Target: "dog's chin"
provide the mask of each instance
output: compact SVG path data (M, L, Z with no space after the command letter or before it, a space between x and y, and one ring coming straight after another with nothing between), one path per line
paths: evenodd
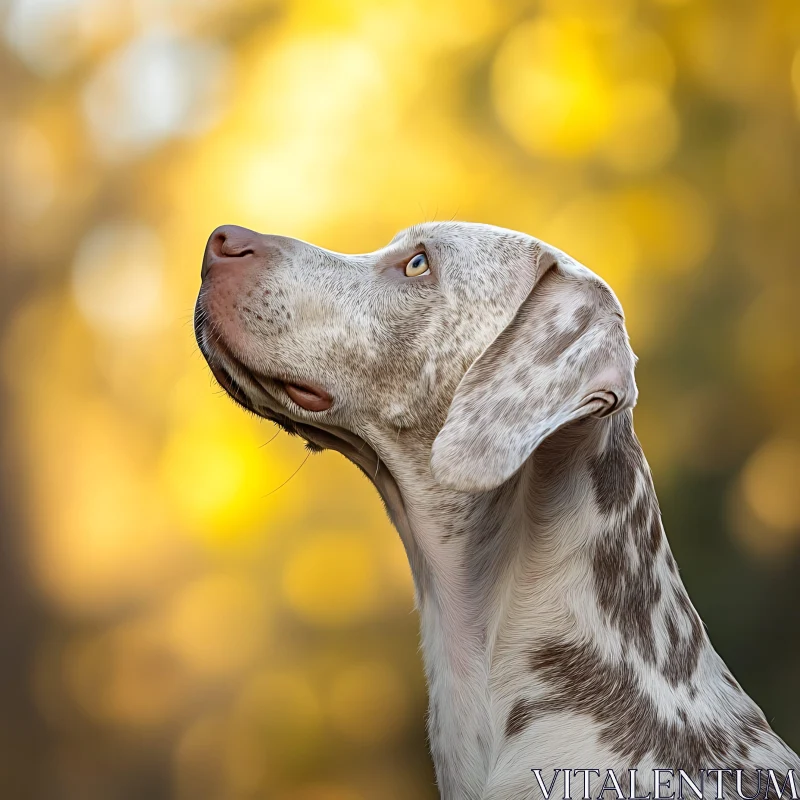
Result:
M296 422L276 407L278 403L264 387L265 379L256 377L231 355L227 348L223 348L225 361L235 364L236 374L219 358L219 353L208 352L206 347L201 344L201 350L217 383L236 404L259 417L269 420L280 427L288 434L298 436L305 440L308 449L316 452L325 449L310 439L309 435L313 430L312 426ZM316 394L316 387L297 384L288 384L275 378L268 381L284 388L293 400L292 390L301 395L310 403L325 402L325 397ZM260 402L253 397L260 398L262 395L272 401L268 403ZM214 345L219 348L219 342Z
M288 433L303 438L309 450L318 451L326 448L314 440L315 426L293 420L276 395L280 389L296 404L307 411L316 412L327 410L332 404L332 398L327 392L316 384L284 381L280 378L257 375L240 360L218 334L211 338L207 334L202 302L196 306L194 325L197 344L217 383L236 404L257 416L271 421Z
M308 410L326 410L333 402L331 396L317 385L308 383L291 383L275 378L265 378L246 368L219 340L215 340L212 353L202 336L198 335L198 343L215 379L227 394L242 408L277 425L287 433L302 438L308 451L336 450L359 467L374 483L380 474L379 488L385 501L399 520L404 516L402 500L393 479L366 441L354 433L326 422L316 425L312 422L294 420L275 397L275 391L270 391L270 385L281 388L295 403Z

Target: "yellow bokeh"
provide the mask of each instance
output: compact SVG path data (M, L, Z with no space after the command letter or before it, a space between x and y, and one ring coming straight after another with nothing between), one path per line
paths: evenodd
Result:
M325 785L317 784L311 786L289 791L280 795L278 800L366 800L365 795L355 790L349 789L345 787L334 785Z
M778 438L766 442L748 461L742 474L742 490L749 507L763 523L782 533L797 532L800 527L800 492L797 487L800 476L800 442Z
M514 138L535 155L577 159L596 156L624 174L651 170L667 160L678 143L679 121L668 97L674 74L674 62L662 40L652 31L641 28L626 29L623 37L611 33L618 25L592 26L595 21L625 20L626 4L593 4L593 8L612 13L593 17L587 3L553 4L554 17L523 22L510 32L497 54L493 67L492 88L498 115ZM576 12L566 13L569 6L583 6Z
M702 196L687 183L674 176L665 176L652 181L631 186L620 192L616 199L618 216L628 221L647 260L647 267L651 269L683 271L698 267L708 255L713 241L714 225L710 210Z
M70 643L60 655L63 682L73 704L81 711L116 728L145 729L165 725L189 700L190 688L187 672L166 641L159 625L152 620L144 619L131 621L105 634L81 637Z
M195 718L179 737L173 753L173 782L176 800L189 800L215 792L224 792L227 784L223 757L225 745L229 738L228 721L218 714L209 713Z
M381 598L381 585L375 551L364 535L350 532L326 532L315 535L298 545L287 561L283 578L283 589L286 600L294 611L306 621L323 626L337 626L351 624L373 614L378 610Z
M614 109L614 120L611 133L607 138L603 148L607 161L620 171L633 173L654 168L666 161L672 154L677 144L679 124L677 117L663 89L650 83L631 81L619 87L609 99L609 106Z
M357 744L379 743L396 738L407 722L407 700L402 678L391 666L385 663L353 664L333 677L328 704L334 727L348 739Z
M188 668L204 677L217 678L239 673L262 657L269 635L265 591L253 582L244 580L240 575L213 574L195 580L184 587L166 608L164 621L172 647Z
M160 476L189 530L211 544L223 540L229 542L262 535L264 525L272 508L265 496L271 485L276 486L286 475L281 468L290 469L290 464L277 463L266 469L259 448L262 443L243 415L233 415L223 420L213 420L197 415L183 421L172 432L164 448L160 465ZM263 436L273 435L266 430Z
M790 75L793 90L795 94L796 108L799 118L800 116L800 48L795 53L792 62Z
M673 547L687 575L735 576L736 593L704 579L689 587L699 606L714 607L726 647L790 620L757 587L786 582L800 547L800 434L799 227L800 5L794 0L717 4L692 0L542 0L536 3L499 3L494 0L172 0L9 1L0 21L5 112L0 124L4 251L0 280L0 441L2 452L0 603L8 615L0 733L21 798L35 775L75 797L161 795L187 800L400 800L435 797L424 733L424 691L411 575L401 543L369 481L339 454L308 455L300 441L235 406L215 384L194 341L192 319L205 240L217 225L230 223L297 237L343 253L376 250L403 227L425 220L467 219L515 228L552 242L605 277L623 302L639 367L636 424L652 465ZM740 665L771 716L786 715L788 737L799 735L786 676L797 671L790 647L761 667L740 652ZM753 609L747 631L738 601Z
M536 154L569 157L578 157L591 152L603 138L611 125L610 98L611 86L602 74L601 67L586 34L577 26L577 30L571 30L566 22L559 27L551 21L530 21L519 26L510 32L497 55L493 68L493 88L498 114L518 142Z

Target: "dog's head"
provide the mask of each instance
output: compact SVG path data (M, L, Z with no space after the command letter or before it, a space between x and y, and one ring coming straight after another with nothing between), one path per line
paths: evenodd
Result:
M342 255L287 237L260 234L233 226L220 227L210 236L203 264L203 281L194 318L198 343L218 381L238 403L319 445L336 448L353 458L353 449L366 445L389 465L401 450L441 484L463 491L482 491L499 485L511 476L546 437L569 422L591 415L605 416L635 404L634 357L629 346L619 303L603 281L565 254L525 234L486 225L450 222L418 225L401 232L386 247L365 255Z

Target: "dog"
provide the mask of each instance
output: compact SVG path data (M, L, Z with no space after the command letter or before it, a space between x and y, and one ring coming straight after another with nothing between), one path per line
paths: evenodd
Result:
M632 775L630 792L642 792L656 769L708 777L717 790L753 795L763 776L792 791L800 759L775 733L714 650L685 590L664 532L650 471L632 427L632 409L636 402L635 363L620 304L606 282L565 253L529 235L488 225L450 222L413 225L375 253L342 255L294 239L225 225L213 232L206 247L195 317L196 339L218 383L241 406L304 438L311 450L336 449L361 469L375 485L404 544L413 576L429 696L428 733L440 796L446 800L505 800L540 797L569 776L611 770ZM594 794L587 779L582 796Z

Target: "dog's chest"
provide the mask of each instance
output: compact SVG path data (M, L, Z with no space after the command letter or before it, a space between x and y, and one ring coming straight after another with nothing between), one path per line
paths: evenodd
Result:
M487 693L488 676L485 667L464 641L458 641L446 631L438 614L427 613L423 607L423 647L429 693L428 732L441 797L469 800L482 797L496 747L497 725L492 716Z
M554 764L582 764L589 756L599 763L616 764L620 757L612 749L600 743L600 729L591 719L555 709L517 735L508 731L515 698L531 695L530 677L514 667L518 659L512 659L501 672L506 677L490 676L477 659L467 663L464 670L452 668L452 660L447 658L440 638L423 636L429 692L428 731L441 800L481 800L519 796L513 792L534 790L531 769Z

